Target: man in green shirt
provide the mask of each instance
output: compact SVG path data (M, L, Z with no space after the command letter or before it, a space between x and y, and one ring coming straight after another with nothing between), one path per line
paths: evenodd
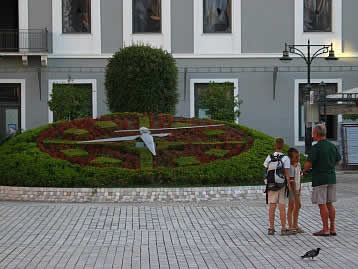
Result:
M336 235L335 224L335 220L336 210L332 203L336 201L336 179L335 166L339 164L341 157L336 147L326 139L326 127L322 124L317 124L313 130L313 137L317 144L313 146L307 161L304 166L304 174L312 167L312 185L313 189L312 194L312 204L319 204L321 218L323 223L323 229L320 231L313 234L315 236L323 236ZM330 221L330 227L328 227L328 218Z

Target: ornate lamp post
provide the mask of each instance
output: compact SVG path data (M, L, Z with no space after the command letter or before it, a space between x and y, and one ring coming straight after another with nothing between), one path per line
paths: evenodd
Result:
M285 42L285 48L283 52L283 56L279 59L282 61L288 61L292 60L289 53L295 54L303 58L307 65L307 83L305 93L305 106L306 110L305 112L306 116L305 127L305 152L306 154L310 153L312 146L312 123L307 116L311 114L310 97L310 93L312 89L311 80L311 65L314 59L323 54L328 54L328 56L324 59L329 60L339 60L335 57L333 47L333 42L329 45L311 45L309 39L307 45L297 45L295 44L289 45ZM307 48L307 54L304 53L300 48ZM312 53L311 48L317 49Z

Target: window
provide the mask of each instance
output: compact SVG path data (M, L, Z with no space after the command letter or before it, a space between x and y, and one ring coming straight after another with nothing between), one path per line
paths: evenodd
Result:
M231 24L232 26L232 9L231 0L204 0L203 10L203 33L231 33L232 31Z
M304 141L305 133L305 127L304 106L304 99L305 95L304 94L305 88L307 84L305 83L300 83L299 86L299 114L298 112L299 118L299 141ZM334 115L327 115L327 120L326 124L327 130L327 138L333 140L337 140L337 135L338 117ZM332 94L337 93L337 84L335 83L327 83L325 87L326 93L328 94ZM318 83L311 83L312 87L312 89L317 95L318 91L318 90L322 90ZM325 122L325 116L324 114L320 114L319 118L320 122Z
M62 0L62 33L91 33L91 4L90 0Z
M65 83L67 84L54 84L52 93L55 94L57 90L66 90L70 88L68 87L74 88L78 90L79 95L74 97L79 98L81 98L76 100L82 100L82 102L76 106L78 108L76 109L77 113L73 116L74 118L93 117L93 107L92 98L93 100L92 91L92 84L71 84ZM61 117L57 117L56 113L54 111L53 114L53 121L63 120L67 118Z
M304 22L303 28L304 32L332 32L332 0L304 0L304 10L303 17L304 15L303 24Z
M200 118L210 118L210 116L207 112L207 108L203 107L200 105L201 97L204 92L208 90L209 87L209 83L195 83L194 88L194 101L195 117ZM234 83L228 83L228 85L224 86L224 93L229 99L233 98L234 94L234 87L235 89ZM223 83L216 83L213 85L219 86L219 85L223 86ZM234 102L232 105L232 111L234 114Z
M133 0L133 4L132 8L133 12L133 33L161 33L161 0Z

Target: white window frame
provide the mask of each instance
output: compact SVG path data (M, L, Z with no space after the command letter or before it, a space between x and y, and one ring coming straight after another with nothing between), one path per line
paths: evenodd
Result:
M238 83L238 79L234 78L223 79L215 78L216 79L210 78L206 78L202 79L190 79L190 116L191 118L195 117L195 93L194 95L195 88L195 84L204 84L212 82L217 83L223 83L227 82L235 84L234 85L234 97L238 96L239 88ZM239 121L238 117L235 121L237 124ZM239 109L238 107L235 107L235 111Z
M294 82L294 135L294 140L295 146L303 146L305 145L305 141L300 141L299 138L299 88L299 84L307 84L307 79L296 79ZM315 83L318 84L323 81L326 83L332 83L337 84L337 93L341 93L342 91L342 79L339 78L335 79L327 79L324 78L320 79L311 79L311 83ZM342 116L341 114L337 116L338 120L338 126L342 121Z
M232 29L232 33L203 33L203 0L193 0L194 16L194 55L207 54L213 54L217 55L228 54L241 54L241 23L242 25L241 16L241 0L232 0L232 23L231 27Z
M132 45L133 44L148 44L155 47L160 48L167 51L167 52L171 52L171 0L161 0L161 25L162 33L137 33L133 34L133 0L123 0L123 47Z
M52 0L52 16L53 34L52 32L53 40L53 54L58 55L100 55L101 53L101 0L91 0L91 33L62 33L62 0Z
M92 86L92 109L93 117L95 120L98 116L97 103L97 80L95 79L71 79L70 82L67 78L67 80L49 80L48 89L48 101L50 101L53 90L53 85L56 84L91 84ZM52 112L48 106L48 123L53 123L53 110Z
M21 130L24 131L26 130L26 79L0 79L0 84L20 84L21 86L21 109L20 107L21 113L20 117L21 121Z
M295 44L307 44L308 39L310 39L311 44L316 44L320 45L323 44L328 45L333 43L333 48L335 52L339 56L342 52L342 0L332 0L332 32L304 32L303 30L304 4L303 0L295 0ZM307 50L303 48L304 52Z

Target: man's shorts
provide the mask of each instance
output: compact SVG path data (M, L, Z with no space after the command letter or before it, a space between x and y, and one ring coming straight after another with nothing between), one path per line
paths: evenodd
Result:
M287 202L287 196L285 192L285 187L284 187L277 191L268 191L268 203L271 204L286 204Z
M313 186L312 197L312 203L315 204L325 204L329 202L336 202L336 184L325 184L327 185L322 185L314 187Z

